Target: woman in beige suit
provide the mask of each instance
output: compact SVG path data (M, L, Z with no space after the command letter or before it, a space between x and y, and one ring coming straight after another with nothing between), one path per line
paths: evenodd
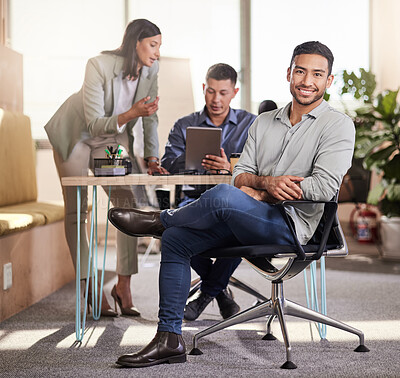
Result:
M131 22L127 27L120 47L111 51L103 51L101 55L90 59L87 63L84 82L80 91L69 97L45 126L49 139L53 147L55 163L60 177L87 175L89 169L93 170L94 158L104 158L105 154L104 150L110 145L122 145L133 159L133 128L139 117L143 119L144 157L147 163L148 173L164 171L159 165L157 128L158 88L157 82L159 50L161 43L161 32L156 25L145 19L138 19ZM131 275L137 273L137 239L126 235L117 231L117 265L118 281L111 293L124 315L139 316L139 311L133 306L130 288ZM70 251L75 265L77 242L76 212L77 208L76 189L72 187L62 187L65 205L65 232ZM86 280L88 255L88 245L86 231L87 207L87 188L82 188L81 223L81 277ZM137 207L132 187L128 186L112 187L110 198L113 206L128 207ZM110 307L103 292L101 315L110 316L118 315Z

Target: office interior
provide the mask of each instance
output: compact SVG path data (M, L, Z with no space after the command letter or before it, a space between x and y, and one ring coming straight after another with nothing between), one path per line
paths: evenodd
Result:
M63 101L81 87L86 60L102 51L119 46L125 26L132 19L147 18L161 27L162 39L159 79L159 136L161 157L170 130L177 119L204 107L202 85L207 68L215 62L230 63L239 73L239 93L230 105L256 113L261 100L272 99L281 107L290 101L286 73L293 47L307 40L318 40L330 46L335 56L334 73L338 78L343 70L355 71L362 67L376 74L377 92L400 88L400 3L396 0L363 0L330 2L326 0L285 1L245 0L84 0L54 1L0 0L0 118L7 112L19 115L30 132L24 142L0 140L26 159L26 172L10 172L9 156L0 152L2 182L0 207L19 191L32 202L48 203L51 222L0 237L0 350L5 358L0 363L0 377L23 376L121 375L172 376L191 374L198 376L281 376L291 374L315 376L398 376L400 367L397 357L400 339L400 307L398 291L400 284L400 256L382 257L379 241L365 242L357 240L352 223L357 215L354 201L349 200L339 203L338 214L349 248L348 257L326 260L328 314L363 329L371 352L363 356L353 354L352 339L328 327L327 336L330 344L323 344L312 323L294 321L290 326L298 369L292 372L279 370L283 341L267 349L260 342L266 323L261 320L217 333L208 340L209 352L199 358L191 357L185 366L163 365L140 371L116 369L113 363L121 351L134 351L150 341L157 322L159 243L141 237L140 272L134 279L134 301L142 310L142 322L125 318L95 321L88 315L88 328L83 343L77 346L74 342L75 300L74 269L64 235L61 185L54 165L52 150L43 127ZM218 309L211 305L199 321L183 326L189 344L192 335L219 320ZM110 289L115 281L115 233L111 228L108 235L105 288ZM102 258L106 227L107 195L98 190L99 262ZM240 278L269 295L269 286L242 261L237 273ZM349 97L339 95L340 82L336 82L330 92L330 104L342 111L358 105ZM303 276L288 285L288 289L299 302L305 302ZM252 305L254 298L233 288L242 309ZM156 206L153 187L149 187L150 206ZM371 187L381 179L373 173L367 185ZM372 207L378 223L381 215L376 207ZM134 150L141 152L144 148L138 143ZM34 144L33 154L29 150L29 140ZM139 126L136 139L141 140ZM17 207L25 209L23 200Z

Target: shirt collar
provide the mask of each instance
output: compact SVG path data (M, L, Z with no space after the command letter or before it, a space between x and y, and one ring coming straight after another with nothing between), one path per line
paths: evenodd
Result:
M291 105L291 102L284 107L280 109L275 118L280 120L284 123L290 123L289 117L289 113ZM318 116L324 112L329 106L329 104L324 100L323 100L320 105L310 111L307 115L311 116L314 118L318 118Z
M231 107L227 116L224 122L221 126L230 123L237 125L238 122L236 113ZM215 126L207 115L206 106L204 106L204 107L200 112L199 122L204 123L211 126Z

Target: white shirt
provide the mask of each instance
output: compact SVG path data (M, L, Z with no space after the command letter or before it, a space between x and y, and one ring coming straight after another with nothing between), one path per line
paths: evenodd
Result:
M132 106L138 83L138 79L134 80L130 80L126 78L122 82L121 89L119 95L118 102L116 105L115 110L113 114L119 114L124 113L129 110ZM127 125L125 124L121 126L117 125L118 131L119 133L123 133Z

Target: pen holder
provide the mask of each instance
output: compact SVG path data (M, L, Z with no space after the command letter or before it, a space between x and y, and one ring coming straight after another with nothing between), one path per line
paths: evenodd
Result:
M123 176L128 174L132 172L132 164L129 159L121 158L100 158L96 159L95 157L94 162L94 176Z

